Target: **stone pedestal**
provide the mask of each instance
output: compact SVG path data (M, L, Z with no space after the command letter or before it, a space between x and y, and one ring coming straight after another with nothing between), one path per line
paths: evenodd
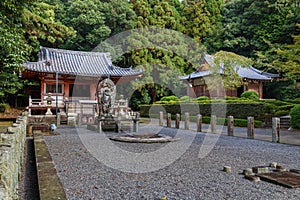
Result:
M72 126L76 126L77 122L76 124L77 118L77 114L75 113L68 113L67 125Z
M53 113L51 111L51 104L49 107L47 104L47 110L46 115L53 115Z

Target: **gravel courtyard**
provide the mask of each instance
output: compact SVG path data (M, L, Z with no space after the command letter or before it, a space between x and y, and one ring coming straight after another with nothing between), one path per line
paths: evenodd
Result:
M294 146L226 136L222 135L218 137L214 135L181 130L181 140L173 143L170 151L165 151L163 156L159 150L167 147L171 143L155 143L151 144L139 143L124 143L102 139L115 134L116 133L101 134L93 132L83 128L78 129L67 127L57 129L58 135L44 137L56 167L59 176L69 199L161 199L165 197L169 199L293 199L300 199L300 189L290 189L263 181L253 182L245 179L241 172L246 168L251 168L255 166L269 165L273 161L290 169L300 169L300 146ZM109 142L125 152L129 152L142 161L134 166L132 158L120 158L120 166L117 160L113 161L117 151L108 152L105 142ZM165 128L160 129L156 126L147 125L141 127L139 131L148 132L156 131L169 136L175 136L177 130ZM95 148L90 148L83 135L91 139L91 146L100 141L97 150L107 156L105 159L114 164L110 166L105 165L95 154ZM144 155L150 153L155 156L156 151L158 155L156 161L140 159ZM222 171L224 165L232 167L232 173L227 173ZM201 146L207 154L199 157L199 150ZM172 161L175 154L182 155L176 160ZM188 149L181 154L176 149L184 150L187 145ZM162 163L170 163L162 168L157 168ZM145 167L146 172L142 172ZM187 144L192 141L190 146Z

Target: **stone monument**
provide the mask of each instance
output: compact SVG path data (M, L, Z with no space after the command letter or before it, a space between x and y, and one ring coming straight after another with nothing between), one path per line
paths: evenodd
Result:
M116 92L116 87L114 83L111 79L107 78L98 83L97 89L98 105L98 109L99 113L98 118L98 128L100 132L103 130L116 130L117 125L112 114L113 114Z

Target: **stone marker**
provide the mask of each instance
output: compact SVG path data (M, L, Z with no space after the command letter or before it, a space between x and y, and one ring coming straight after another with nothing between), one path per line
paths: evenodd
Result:
M243 170L243 175L254 175L253 170L251 168L247 168Z
M133 132L137 133L139 130L139 126L140 114L138 111L135 115L135 119L133 121Z
M167 127L171 128L171 113L167 113Z
M59 113L57 113L57 124L56 122L57 127L60 127L61 121L61 114Z
M180 127L180 114L176 114L175 127L175 128L179 129Z
M276 168L277 166L277 162L272 162L272 164L271 162L269 166L272 168Z
M224 172L230 173L231 171L231 167L229 166L224 166L223 169Z
M269 168L264 166L257 166L252 168L253 172L257 174L264 173L269 173Z
M163 126L163 113L161 110L159 113L159 126Z
M188 130L189 130L190 124L189 114L187 111L185 114L185 129Z
M228 136L234 136L234 120L233 116L228 116Z
M275 117L273 118L272 119L272 142L279 143L280 141L280 118Z
M248 117L247 120L248 120L247 133L247 138L250 139L254 139L254 117Z
M211 128L211 133L216 133L216 115L211 115L211 124L210 122Z
M197 132L202 132L202 116L203 115L199 114L197 116Z

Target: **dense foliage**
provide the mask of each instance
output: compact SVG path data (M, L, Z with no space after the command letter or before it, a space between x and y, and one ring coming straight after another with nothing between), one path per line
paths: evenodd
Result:
M21 69L20 65L28 58L30 50L30 46L26 42L25 35L24 37L25 31L21 25L22 19L22 8L27 5L28 1L11 1L1 1L0 6L1 7L0 14L0 98L2 101L6 101L7 96L15 94L23 85L18 78L19 73Z
M266 0L262 1L252 0L165 0L161 1L155 0L108 0L36 0L32 1L26 0L3 0L0 4L0 97L1 101L8 102L8 96L16 95L22 89L24 82L18 77L22 69L21 64L28 60L34 60L40 45L70 49L91 51L108 38L122 32L136 28L140 30L145 30L150 27L174 30L173 34L166 34L162 32L140 32L128 38L128 49L123 49L126 53L117 61L119 66L126 67L143 68L145 73L143 80L133 83L133 88L137 90L134 94L135 103L150 103L159 99L164 96L178 93L184 85L177 79L178 75L186 74L192 72L197 68L203 57L203 51L195 52L195 49L206 49L210 53L220 57L224 65L231 65L235 58L245 58L240 56L244 56L252 60L254 66L262 70L281 74L286 82L269 84L268 89L274 98L294 98L299 97L300 57L299 35L300 29L300 4L298 0ZM241 82L234 72L234 68L230 68L227 73L233 75L225 83L226 88L239 86ZM193 40L195 44L192 49L181 34L183 34ZM273 95L271 91L280 90Z

